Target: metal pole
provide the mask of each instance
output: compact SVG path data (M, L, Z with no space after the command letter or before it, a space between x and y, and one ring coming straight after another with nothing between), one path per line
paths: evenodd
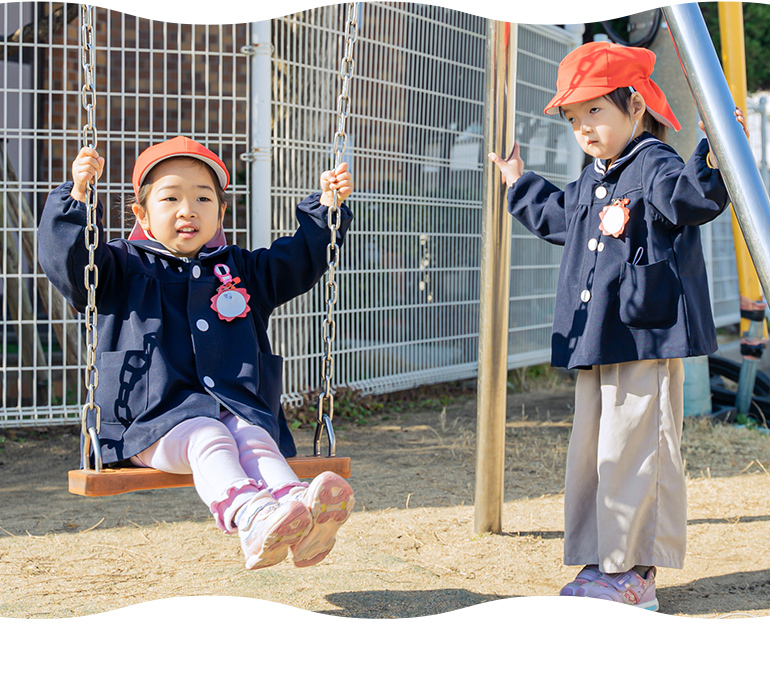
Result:
M475 499L475 532L501 532L504 490L505 428L507 383L508 319L510 295L511 219L506 207L506 187L496 166L484 155L485 172L483 196L478 374L477 449ZM485 151L495 151L506 155L512 148L514 140L516 38L517 25L498 21L489 21L487 27L486 98L484 128Z
M770 203L748 141L740 125L734 118L734 100L726 81L700 10L696 4L684 4L663 8L666 21L710 142L719 162L720 170L728 190L735 212L765 295L770 290Z
M272 148L271 101L271 59L272 55L271 32L271 20L251 23L251 31L252 45L247 48L251 58L251 84L250 114L252 149L243 157L251 163L250 203L251 207L251 231L252 249L269 246L271 241L271 152Z
M746 415L750 409L759 361L766 345L764 322L765 305L758 277L742 235L740 226L733 208L731 215L740 295L741 327L740 350L743 357L736 395L735 409L739 415ZM725 75L736 105L747 113L747 92L742 2L718 2L719 24L722 37L722 53Z
M765 185L766 189L770 191L770 170L768 170L767 149L767 98L763 96L759 100L759 112L761 116L760 134L761 138L761 154L760 169L762 178Z

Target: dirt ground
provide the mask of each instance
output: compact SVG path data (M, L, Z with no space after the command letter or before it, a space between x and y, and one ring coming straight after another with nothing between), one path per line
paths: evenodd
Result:
M356 508L330 557L315 567L299 570L289 561L254 573L244 570L238 540L219 533L193 489L174 489L99 499L76 497L67 492L67 471L78 463L78 430L70 427L0 431L0 618L61 618L81 616L168 597L214 595L255 598L338 616L364 618L406 618L442 613L497 599L555 595L578 569L562 565L564 461L572 415L572 388L568 380L545 391L510 394L507 407L507 445L503 533L478 536L473 532L476 405L473 393L454 397L444 406L414 404L377 412L356 423L342 419L337 425L339 451L352 457ZM755 430L688 419L683 444L689 491L688 554L684 570L660 570L657 589L662 613L689 617L768 616L770 603L770 437ZM310 450L312 429L295 431L299 447Z

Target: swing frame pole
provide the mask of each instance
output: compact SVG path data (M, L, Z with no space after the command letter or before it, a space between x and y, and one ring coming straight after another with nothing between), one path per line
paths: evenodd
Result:
M504 494L505 429L507 388L512 220L506 209L507 188L495 164L485 156L482 221L477 413L476 473L474 532L501 532ZM517 25L506 22L491 20L487 23L484 140L485 151L508 152L513 149L516 93L515 89Z
M765 295L770 289L770 201L755 162L751 148L740 124L734 118L734 101L700 10L696 3L663 7L663 12L687 80L716 157L735 212Z

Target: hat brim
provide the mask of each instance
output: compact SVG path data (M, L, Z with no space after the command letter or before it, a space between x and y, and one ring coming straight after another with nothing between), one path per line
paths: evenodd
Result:
M557 94L553 97L544 110L544 114L554 115L559 113L559 108L564 106L594 99L608 94L616 89L597 86L584 86L571 88ZM645 97L645 86L641 85L634 88L645 101L646 108L657 121L675 131L679 131L681 126L665 99L655 94L649 94ZM659 102L662 107L656 108L651 107L650 102Z
M193 158L207 164L214 172L223 190L227 188L229 183L229 175L226 169L222 168L217 162L207 157L193 153L183 152L171 154L151 163L146 167L138 181L138 187L143 184L151 170L161 163L179 157Z
M553 97L544 110L544 114L553 115L559 113L559 108L564 106L594 99L608 94L613 88L609 89L605 87L597 86L577 86L558 93Z

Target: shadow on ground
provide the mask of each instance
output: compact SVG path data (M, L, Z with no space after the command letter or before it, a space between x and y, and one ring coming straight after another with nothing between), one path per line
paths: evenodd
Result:
M770 569L751 572L739 572L699 579L686 584L671 586L659 589L658 596L661 611L668 614L711 615L729 614L738 611L766 611L770 605Z
M687 522L688 526L701 525L714 525L725 524L729 525L761 522L766 522L770 521L770 515L759 515L757 516L741 516L734 518L708 518L692 519Z
M322 612L332 615L359 618L410 618L440 614L495 600L510 598L502 596L481 594L463 589L438 589L434 590L406 591L381 590L375 591L338 592L327 596L325 600L342 610Z

